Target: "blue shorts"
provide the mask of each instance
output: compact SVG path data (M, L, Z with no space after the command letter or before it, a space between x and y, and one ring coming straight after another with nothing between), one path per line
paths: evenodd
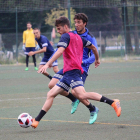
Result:
M60 70L52 77L58 79L59 80L63 78L63 69ZM86 80L86 79L88 75L84 70L84 73L82 74L81 75L83 83L84 85Z
M40 63L40 65L44 65L50 60L48 58L44 57L43 58ZM55 60L52 65L54 68L54 66L58 66L58 64L57 60Z
M52 77L58 79L59 80L63 78L63 69L60 70Z
M88 75L84 70L84 73L82 75L81 73L83 84L85 84L86 79Z
M24 52L27 56L29 52L32 51L34 52L35 51L35 47L25 47L25 52Z
M62 79L60 79L60 80L56 85L62 88L66 91L68 92L70 88L74 89L76 87L83 86L83 82L81 76L81 71L77 69L73 69L75 70L68 71L65 73L64 74Z

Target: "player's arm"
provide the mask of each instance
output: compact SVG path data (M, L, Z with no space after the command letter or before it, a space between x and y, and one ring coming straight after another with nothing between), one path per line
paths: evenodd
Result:
M53 62L59 58L63 53L65 49L66 48L60 47L58 49L49 61L38 71L38 73L42 73L46 72L47 68L51 67Z
M47 48L48 47L43 47L43 48L39 50L34 52L32 51L31 51L27 54L30 56L41 53L46 52Z
M95 59L98 60L99 60L99 57L97 49L92 43L89 47L88 45L87 48L91 49L95 56Z
M26 35L24 30L23 35L23 44L22 49L25 50L25 47Z
M46 72L47 68L50 67L51 67L52 63L59 58L67 47L70 41L70 37L69 34L65 33L67 34L64 34L62 35L60 40L58 44L57 45L58 49L52 57L46 64L46 65L43 66L38 72L38 73L42 73Z
M88 48L91 49L95 56L95 68L99 66L100 64L98 52L96 48L91 42L86 40L83 38L82 37L83 45L83 46Z
M100 64L100 62L98 52L95 46L93 44L87 47L87 48L91 49L93 52L95 56L95 68L99 66Z
M95 57L93 52L91 51L93 50L90 50L90 54L89 58L86 59L81 62L85 65L89 65L91 64L95 61ZM91 38L93 39L90 41L97 49L98 52L98 47L97 42L95 38Z
M42 40L41 44L42 42L42 46L43 48L39 50L33 52L33 51L28 53L29 57L30 56L37 54L42 53L47 51L48 44L48 40L47 39L43 39L45 40Z
M26 37L25 30L23 33L23 45L25 45Z

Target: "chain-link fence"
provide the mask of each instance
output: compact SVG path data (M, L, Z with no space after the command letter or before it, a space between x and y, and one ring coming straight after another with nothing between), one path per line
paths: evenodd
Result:
M22 50L22 34L25 29L26 31L26 24L29 20L32 24L33 28L37 27L41 29L42 34L46 35L50 41L52 39L51 34L55 19L59 16L66 15L70 20L72 29L74 29L74 23L73 18L75 13L84 12L88 17L88 23L87 27L89 30L95 37L97 41L99 49L100 57L104 58L105 57L119 57L121 58L125 56L132 56L136 57L140 56L140 48L139 46L140 42L139 38L140 34L140 0L75 0L50 0L52 1L44 0L33 0L29 1L25 0L0 0L0 59L3 60L11 58L18 60L18 58L24 56L24 52ZM60 36L56 32L56 38L53 39L54 43L54 48L56 45L59 40Z

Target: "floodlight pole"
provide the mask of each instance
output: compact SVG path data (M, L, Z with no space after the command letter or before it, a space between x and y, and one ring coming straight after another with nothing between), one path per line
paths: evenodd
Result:
M18 17L17 6L16 8L16 58L18 64Z
M70 28L71 26L71 21L70 8L70 0L66 1L68 2L67 7L68 5L68 18L70 22Z

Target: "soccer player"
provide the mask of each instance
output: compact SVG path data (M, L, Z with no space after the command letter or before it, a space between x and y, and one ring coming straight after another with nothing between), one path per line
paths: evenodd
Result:
M96 48L91 42L84 39L70 30L70 25L69 20L65 17L61 17L56 20L55 25L57 29L57 31L61 36L61 38L57 46L58 50L56 52L52 57L38 72L38 73L42 73L46 71L52 64L55 60L57 60L63 53L64 65L63 73L64 73L63 77L47 94L47 98L44 105L41 110L37 117L33 119L32 127L35 128L38 126L39 122L42 118L48 111L51 107L53 103L54 98L59 94L60 94L64 91L68 91L71 87L74 91L74 96L78 98L79 100L90 99L103 102L108 104L112 106L115 110L116 113L118 117L121 115L121 111L120 102L118 99L112 100L105 97L97 93L93 92L86 92L83 85L83 81L81 79L81 73L83 73L83 70L81 66L83 55L83 46L88 48L92 50L95 56L95 68L99 66L100 64L98 53Z
M41 62L40 63L39 69L40 69L47 63L50 58L54 53L55 51L51 44L50 43L46 36L41 35L40 29L36 28L33 30L35 37L35 38L40 48L41 49L36 51L32 52L34 51L29 52L28 56L29 55L30 56L41 53L44 53L44 56ZM58 66L57 60L55 61L54 61L52 65L53 69L54 72L57 73L59 71ZM50 79L52 79L52 77L48 72L45 72L42 74L46 76Z
M76 33L87 40L88 40L98 49L97 43L95 37L94 37L91 35L86 27L88 21L88 17L83 13L79 13L74 16L75 25L76 30L73 32ZM89 49L85 47L83 50L83 54L82 67L84 71L82 75L82 80L84 84L88 75L89 67L95 60L95 57L92 51L92 50ZM97 118L98 108L93 105L87 100L82 100L81 102L89 109L90 113L90 115L89 124L93 124L96 120ZM61 69L57 74L56 73L50 82L49 85L50 90L63 76L63 69ZM72 105L71 114L73 114L76 110L78 106L79 102L80 101L76 98L69 92L67 97L72 101ZM72 91L73 93L73 90Z
M26 58L26 66L25 71L28 71L29 68L28 67L29 55L27 54L31 51L35 51L36 44L35 41L35 37L33 32L32 25L29 21L27 24L27 31L26 29L23 33L23 49L25 50ZM33 59L35 70L39 70L38 69L36 66L36 59L34 54L32 57Z

